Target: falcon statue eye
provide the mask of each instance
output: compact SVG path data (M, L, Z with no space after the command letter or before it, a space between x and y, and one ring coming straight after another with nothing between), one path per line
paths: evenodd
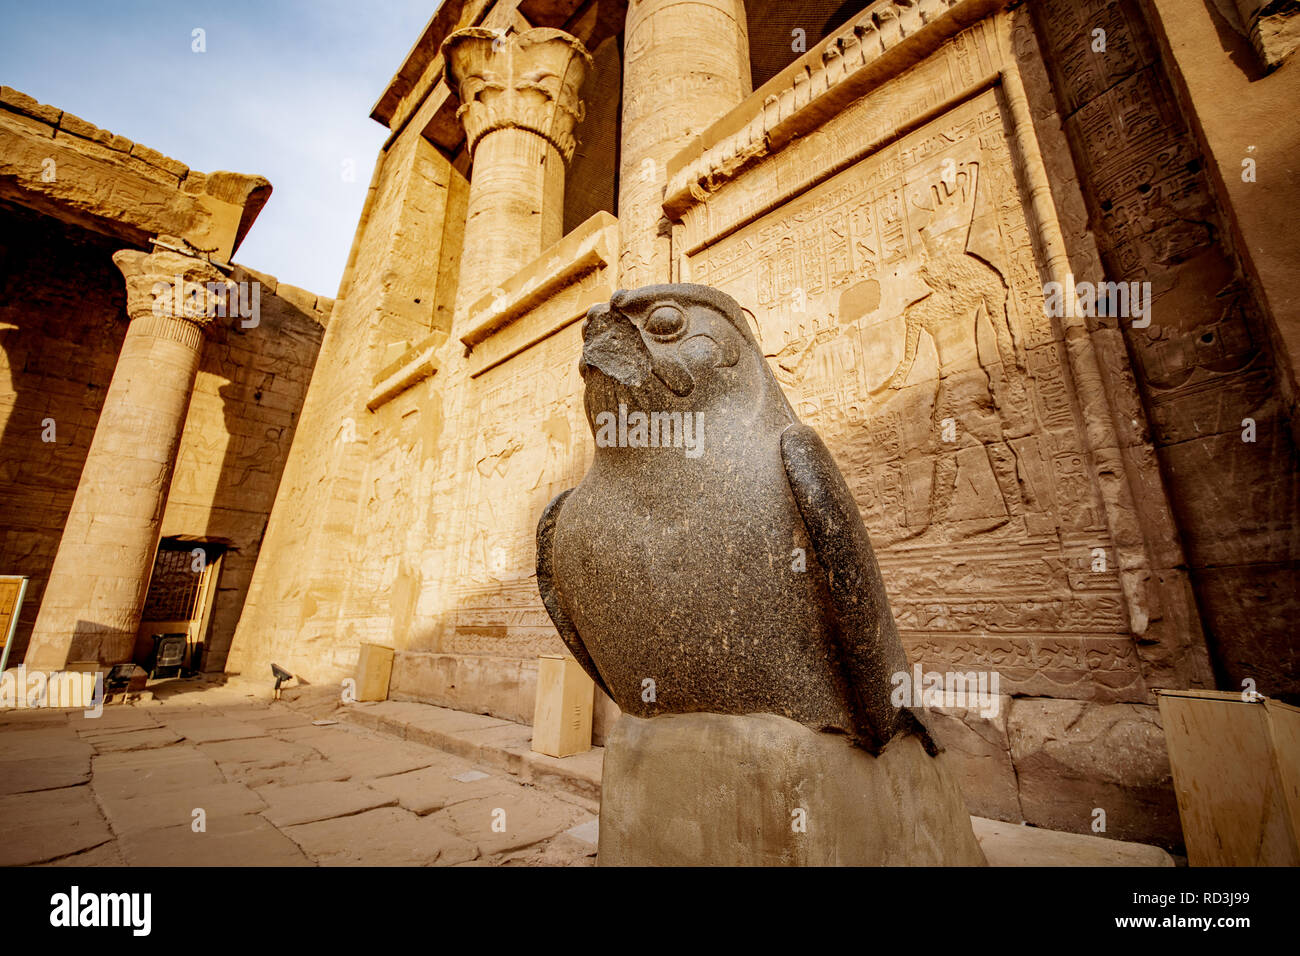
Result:
M682 331L685 325L685 316L680 309L665 305L656 308L650 313L644 324L645 331L652 335L659 337L671 337Z

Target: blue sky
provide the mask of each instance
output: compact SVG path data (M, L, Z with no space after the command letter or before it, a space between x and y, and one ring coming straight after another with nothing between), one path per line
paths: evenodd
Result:
M0 0L0 82L206 172L223 169L265 176L273 184L272 196L234 258L239 262L328 297L336 293L374 164L388 131L367 115L438 5L440 0L195 0L84 0L77 2ZM205 30L206 53L192 52L195 28ZM342 175L347 159L354 165L352 182Z

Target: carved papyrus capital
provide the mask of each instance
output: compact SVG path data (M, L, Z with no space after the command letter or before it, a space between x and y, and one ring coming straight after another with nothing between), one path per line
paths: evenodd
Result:
M1277 68L1300 44L1300 3L1286 0L1236 0L1236 5L1244 28L1263 66L1270 71Z
M442 46L448 84L462 102L456 114L466 132L471 155L482 137L495 129L514 128L530 130L553 144L567 163L571 159L575 146L573 131L585 112L579 93L593 61L581 42L566 32L551 28L535 28L512 34L481 28L470 28L453 33Z
M218 269L209 262L164 248L158 248L151 253L123 249L113 255L113 261L124 276L127 298L127 312L131 321L157 326L161 329L174 324L168 320L181 320L193 326L200 332L207 331L217 318L228 314L229 298L233 286Z

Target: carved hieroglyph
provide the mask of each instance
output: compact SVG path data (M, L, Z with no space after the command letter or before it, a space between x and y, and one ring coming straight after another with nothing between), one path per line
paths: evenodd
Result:
M773 211L710 243L710 234L726 227L735 197L721 194L708 215L687 216L690 280L720 287L753 309L761 343L801 417L824 435L846 474L878 549L898 621L913 653L928 665L997 668L1013 692L1132 701L1146 696L1104 505L1092 476L1062 333L1045 313L1041 281L999 90L994 86L965 100ZM920 69L976 83L988 55L966 35ZM750 189L776 183L783 162L798 162L799 148L755 168ZM923 105L944 92L921 75L901 93ZM847 131L855 120L852 109L841 116ZM867 124L870 106L857 108Z

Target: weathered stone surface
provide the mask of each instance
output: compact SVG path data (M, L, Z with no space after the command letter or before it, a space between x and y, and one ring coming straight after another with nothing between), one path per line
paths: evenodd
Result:
M255 788L280 781L286 777L297 777L300 773L311 774L313 779L336 779L341 768L326 763L315 749L301 744L269 738L244 738L240 739L200 744L197 749L204 755L215 760L226 778Z
M599 833L600 865L984 865L958 790L944 766L945 755L931 757L914 736L898 737L877 758L851 745L843 736L817 733L789 719L773 715L733 716L694 714L641 719L625 715L615 727L606 748Z
M130 795L144 788L157 792L191 789L222 784L227 782L215 762L197 752L193 747L180 745L158 749L105 754L94 758L94 790L104 799Z
M425 767L437 762L439 756L426 748L400 743L391 743L383 747L376 747L375 738L362 731L327 731L322 728L312 728L317 731L312 734L303 733L295 735L295 741L313 748L333 763L347 770L352 776L360 778L378 777L403 773Z
M447 762L438 766L367 780L367 787L395 797L403 808L419 815L425 815L455 804L488 796L499 791L502 784L501 779L490 775L478 780L465 782L455 779L455 774L463 771L458 764Z
M91 849L68 856L58 858L50 862L39 865L57 867L117 867L126 866L125 862L117 843L105 843Z
M998 701L998 713L993 717L982 716L978 707L945 708L929 708L924 715L937 740L944 748L948 766L961 790L968 811L972 815L1019 822L1022 818L1016 773L1012 762L1006 720L1011 698L1001 697Z
M0 86L0 101L5 107L30 116L49 124L57 124L61 114L61 110L40 103L32 97L22 92L6 86Z
M1034 825L1054 830L1088 833L1103 810L1106 836L1120 840L1141 840L1175 848L1182 842L1166 747L1156 707L1144 705L1098 705L1077 701L1014 699L1006 719L1019 788L1023 819Z
M111 840L113 835L96 805L91 789L85 786L73 786L41 792L0 797L0 813L5 821L4 839L0 841L0 866L27 865L49 861L79 853Z
M0 167L6 172L0 193L23 204L42 208L75 225L115 237L120 242L140 247L157 235L178 236L227 260L270 193L270 184L260 177L218 172L206 177L201 190L186 192L179 187L189 171L185 165L144 146L101 129L80 118L40 104L12 90L0 99L0 138L4 145ZM55 175L50 176L47 160L54 163Z
M128 833L174 826L194 826L196 820L195 811L202 809L205 820L256 813L268 805L256 792L239 783L220 783L183 788L125 796L121 792L100 794L100 803L115 834L121 836Z
M97 716L88 716L83 712L73 712L69 717L67 723L82 736L87 738L112 732L145 730L157 728L158 724L151 712L143 707L107 707Z
M395 797L352 782L328 781L296 785L265 787L259 793L267 801L266 818L280 828L343 816L348 816L381 807L394 805L397 801Z
M255 813L238 816L219 817L209 821L206 832L194 832L189 824L137 831L124 835L118 843L128 866L139 867L226 866L304 866L312 863L293 841Z
M81 734L82 738L93 746L96 753L101 754L117 751L139 750L163 747L181 741L182 737L169 728L148 728L137 730L127 730L97 735Z
M87 754L65 753L61 755L10 759L0 759L0 793L15 794L69 787L87 782L90 774L90 758Z
M452 829L462 837L478 846L485 855L494 855L524 848L552 838L574 825L589 820L591 816L582 809L530 788L516 787L503 793L453 804L427 818Z
M1172 867L1176 864L1170 855L1158 847L1047 830L977 817L972 818L973 829L990 866L1071 866Z
M165 725L194 744L247 739L266 736L266 729L231 718L216 716L192 717L184 716L173 718L168 715Z
M319 865L350 866L405 866L452 865L474 860L480 853L474 845L434 822L431 817L420 817L400 809L386 808L355 815L292 827L287 832Z
M0 734L0 760L40 757L50 758L63 757L87 757L93 752L89 744L68 733L65 727L61 729L51 728L7 730Z

